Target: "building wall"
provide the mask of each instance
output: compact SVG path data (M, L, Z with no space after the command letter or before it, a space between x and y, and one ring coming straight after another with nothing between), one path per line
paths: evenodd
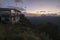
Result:
M19 22L20 18L21 17L12 17L12 24Z

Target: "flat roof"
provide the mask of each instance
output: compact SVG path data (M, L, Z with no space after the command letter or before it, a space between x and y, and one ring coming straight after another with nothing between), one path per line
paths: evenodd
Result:
M14 10L20 12L22 12L20 10L13 8L0 8L0 11L9 11Z

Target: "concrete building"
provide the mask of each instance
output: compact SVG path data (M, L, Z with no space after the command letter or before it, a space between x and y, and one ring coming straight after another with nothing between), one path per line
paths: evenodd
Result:
M17 9L13 8L0 8L0 22L8 23L12 23L13 24L19 22L20 18L21 11Z

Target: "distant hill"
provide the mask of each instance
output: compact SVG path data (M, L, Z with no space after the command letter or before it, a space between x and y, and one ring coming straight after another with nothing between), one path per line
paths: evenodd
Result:
M59 26L59 30L60 28L60 16L41 16L35 17L37 16L33 17L29 16L27 18L29 19L31 23L36 25L41 23L50 22Z
M27 18L32 22L30 23L37 24L45 22L49 22L56 23L58 25L59 22L60 24L60 16L42 16L34 17L28 16Z

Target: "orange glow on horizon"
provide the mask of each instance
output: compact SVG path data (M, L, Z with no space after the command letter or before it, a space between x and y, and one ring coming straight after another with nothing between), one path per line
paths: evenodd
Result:
M55 11L38 11L40 10L36 11L29 10L25 12L28 12L26 13L33 14L43 14L54 13L58 13Z
M26 13L32 14L36 14L36 11L33 11L29 10L25 12L28 12Z

